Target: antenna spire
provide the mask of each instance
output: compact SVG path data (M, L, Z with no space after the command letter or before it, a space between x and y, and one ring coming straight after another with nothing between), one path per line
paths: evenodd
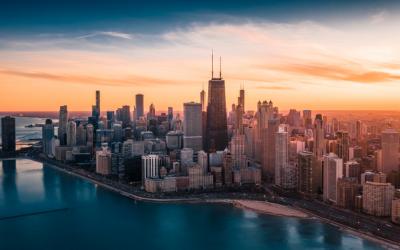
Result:
M214 71L213 73L213 49L212 52L212 80L214 78L213 75Z
M220 74L220 79L222 79L221 66L221 55L219 59L220 59L219 63L220 61L220 73L219 76Z

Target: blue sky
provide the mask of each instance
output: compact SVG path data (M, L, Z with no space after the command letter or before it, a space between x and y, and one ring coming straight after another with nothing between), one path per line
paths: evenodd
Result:
M3 0L0 4L0 30L2 36L11 35L22 35L46 33L82 33L100 29L109 29L126 32L157 32L187 25L194 22L203 23L213 22L230 23L240 22L244 20L265 20L279 22L290 22L308 20L323 22L344 19L351 19L356 16L370 15L379 10L399 8L399 1L344 1L340 0L332 1L320 1L300 0L296 1L262 0L245 1L241 0L224 0L214 1L210 0L196 1L185 0L125 1L80 1L72 0L44 1L40 0L36 1Z

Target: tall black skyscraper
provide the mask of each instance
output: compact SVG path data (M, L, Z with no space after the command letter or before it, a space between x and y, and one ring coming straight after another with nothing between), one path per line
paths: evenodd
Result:
M136 119L138 119L140 117L144 116L144 98L143 94L137 94L135 100L136 115Z
M96 104L92 106L92 116L98 121L100 117L100 91L98 90L96 90Z
M214 77L213 70L213 55L212 57L212 77L210 81L209 79L208 94L207 116L206 123L206 132L205 149L209 152L219 150L224 150L228 145L227 122L226 106L225 91L225 82L222 78L221 71L221 57L220 60L220 72L219 77Z
M2 152L6 154L13 153L15 152L16 146L15 120L15 118L8 116L1 118L2 143Z

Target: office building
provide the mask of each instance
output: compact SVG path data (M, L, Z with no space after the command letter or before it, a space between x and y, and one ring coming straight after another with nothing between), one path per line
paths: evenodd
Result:
M54 136L54 126L51 119L46 119L45 124L42 128L42 141L43 153L48 156L52 155L52 140Z
M64 106L60 106L59 115L59 116L58 137L60 141L60 145L67 145L67 130L68 116L68 112L67 107L65 104Z
M377 169L380 171L387 174L393 171L398 171L399 169L399 145L400 141L399 132L392 128L387 128L389 129L385 129L382 133L382 162L381 169Z
M67 146L75 146L76 144L76 136L77 132L76 123L73 121L69 121L67 125Z
M225 80L223 80L220 69L219 77L214 77L213 70L212 68L211 80L209 80L208 93L207 115L206 124L206 137L205 141L206 145L204 145L206 152L213 152L227 148L228 144L227 119L226 107L225 88Z
M15 152L16 148L16 134L15 117L6 116L2 118L1 119L1 128L2 134L1 132L2 138L2 150L3 154L11 154Z
M102 150L96 152L96 173L104 175L109 175L111 174L112 166L112 156L111 152L108 148L107 146L103 146L102 149Z
M313 136L313 151L314 155L317 159L321 159L324 155L326 151L325 142L325 138L324 123L321 114L317 114L314 121Z
M285 169L289 167L288 148L289 138L286 126L282 125L283 126L279 126L277 133L276 131L275 140L275 173L274 177L275 185L280 186L282 186L282 174L285 170Z
M393 223L400 224L400 199L396 199L392 201L392 211L391 218Z
M343 177L343 160L333 153L324 156L323 159L323 197L324 201L329 201L335 203L337 202L337 183L338 179Z
M184 103L184 124L183 122L184 135L183 139L185 148L192 148L194 152L199 151L203 149L202 140L202 112L200 103L188 102L190 103Z
M157 178L159 177L160 157L157 155L143 155L142 158L142 177L143 185L147 178Z
M389 183L367 182L363 186L363 211L368 214L376 216L391 216L392 204L392 199L393 201L395 191L394 186Z
M144 95L142 94L137 94L135 97L135 108L136 112L135 117L137 119L144 116Z

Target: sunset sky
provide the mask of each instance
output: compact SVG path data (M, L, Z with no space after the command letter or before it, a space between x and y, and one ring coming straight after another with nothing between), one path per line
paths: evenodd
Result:
M328 110L382 109L391 110L400 108L400 1L297 1L210 1L106 1L90 2L65 1L0 1L0 111L56 111L60 105L67 104L69 109L77 111L90 110L94 100L94 90L101 90L102 110L113 110L125 104L134 105L134 94L139 93L145 94L146 111L152 101L157 110L166 110L169 105L181 111L183 102L199 100L199 93L211 77L211 49L217 57L222 56L222 74L226 82L227 106L236 100L240 85L246 88L246 108L254 109L258 100L271 100L282 110L290 108Z

